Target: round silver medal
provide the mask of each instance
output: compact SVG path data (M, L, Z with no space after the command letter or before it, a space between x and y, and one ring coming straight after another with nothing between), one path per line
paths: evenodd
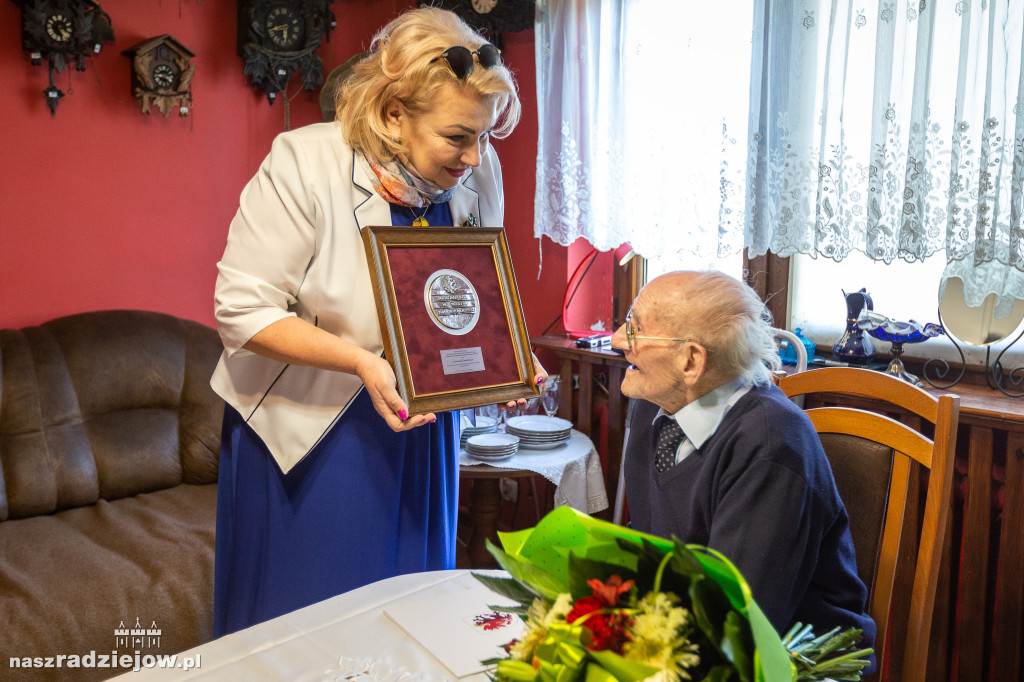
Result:
M424 290L425 305L434 323L445 332L454 335L462 335L472 331L479 319L479 300L476 290L465 276L455 270L441 269L428 276Z

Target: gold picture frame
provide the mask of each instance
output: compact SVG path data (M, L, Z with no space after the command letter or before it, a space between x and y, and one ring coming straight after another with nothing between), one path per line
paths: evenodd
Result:
M398 391L412 414L457 410L538 396L531 349L504 229L480 227L464 228L369 226L361 230L370 270L386 358L396 373Z

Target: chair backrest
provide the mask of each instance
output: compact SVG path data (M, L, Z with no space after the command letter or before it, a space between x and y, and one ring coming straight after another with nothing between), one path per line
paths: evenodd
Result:
M797 357L797 361L794 372L802 372L807 369L809 362L806 349L803 343L796 334L787 330L779 328L771 328L776 342L781 350L787 346L793 349ZM793 402L802 408L804 401L803 395L792 397Z
M959 412L959 398L954 395L937 396L882 372L856 368L822 368L790 375L775 373L775 381L789 398L820 392L825 406L807 408L831 464L839 491L849 514L859 573L869 590L868 611L878 627L874 651L880 668L885 660L888 641L891 679L912 682L925 681L928 647L944 540L951 504L953 468ZM914 461L929 472L919 537L910 542L911 551L900 552L904 527L916 527L916 520L905 518L908 509L918 509L910 495L913 490ZM862 403L876 410L876 401L887 403L875 412L847 406L829 406L832 402L847 401L835 396L866 398ZM911 414L906 424L878 412ZM914 426L927 422L935 426L932 438ZM912 576L909 587L896 586L897 575ZM912 572L899 564L915 560Z
M809 361L807 355L807 351L799 337L794 333L784 329L778 328L772 328L772 332L778 344L782 347L782 341L784 340L788 346L794 350L797 358L796 371L801 372L807 369Z
M616 525L624 525L624 518L626 511L625 486L625 456L630 434L630 426L633 409L636 403L633 399L622 397L626 401L625 422L622 447L622 460L620 461L619 472L616 489L612 520Z

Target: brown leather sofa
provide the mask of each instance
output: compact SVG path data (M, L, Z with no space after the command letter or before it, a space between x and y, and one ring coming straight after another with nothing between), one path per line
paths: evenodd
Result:
M173 654L211 639L216 482L223 404L208 384L222 346L213 328L160 313L137 311L97 311L55 319L40 326L0 332L0 679L96 680L127 672L123 667L68 668L67 658L57 670L57 656L109 656L113 653ZM23 665L29 657L54 668L28 669L11 665L16 657Z

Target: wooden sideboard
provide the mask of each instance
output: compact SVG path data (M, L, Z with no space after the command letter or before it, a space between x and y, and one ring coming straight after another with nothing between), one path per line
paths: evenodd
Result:
M1024 628L1024 398L1009 398L984 386L962 383L945 391L961 396L953 505L936 608L929 668L929 680L959 682L1001 682L1024 679L1024 658L1021 653ZM558 358L563 387L577 385L576 391L561 391L559 415L574 422L576 428L600 443L597 431L602 418L595 414L595 393L607 389L607 443L602 454L610 503L614 506L621 460L627 403L618 389L627 365L624 357L609 349L580 349L565 335L533 337L533 347L551 352ZM834 402L823 396L814 398L822 402Z

